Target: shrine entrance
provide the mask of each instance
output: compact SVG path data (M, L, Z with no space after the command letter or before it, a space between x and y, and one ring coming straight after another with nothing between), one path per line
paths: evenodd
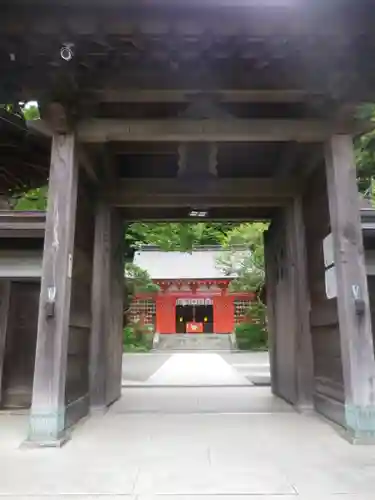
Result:
M207 333L215 333L214 328L214 313L213 304L210 299L178 299L176 307L176 333L198 334Z

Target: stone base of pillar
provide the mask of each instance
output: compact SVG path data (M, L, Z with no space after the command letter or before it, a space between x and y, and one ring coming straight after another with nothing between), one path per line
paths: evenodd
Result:
M357 434L356 436L353 431L349 430L347 430L342 434L343 438L351 444L354 445L375 445L375 435L364 435L360 436Z
M60 448L66 444L71 438L70 434L66 431L65 435L57 439L47 440L42 439L40 440L32 439L28 439L23 442L20 447L22 449L29 449L52 448Z
M293 406L295 410L299 413L304 414L315 414L316 412L313 403L310 404L306 403L300 404L302 403L298 403Z
M65 408L62 411L52 412L35 413L31 410L29 425L28 437L24 443L24 446L31 447L60 447L70 439L70 435L65 427Z
M375 406L363 408L357 406L347 405L345 409L346 428L344 434L345 439L352 444L363 445L371 445L375 444Z
M97 406L93 407L90 407L90 416L104 416L108 411L108 406Z

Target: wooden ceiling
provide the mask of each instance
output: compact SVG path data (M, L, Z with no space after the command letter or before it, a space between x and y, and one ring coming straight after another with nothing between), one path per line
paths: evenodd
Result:
M63 101L77 121L110 119L143 120L168 120L203 118L250 120L332 120L345 108L352 110L359 102L375 99L375 10L368 0L119 0L2 0L0 22L0 102L9 103L36 99L43 109L52 100ZM233 143L227 140L217 145L218 177L269 177L293 172L295 165L305 165L320 147L314 143L297 146L287 137L280 142L277 135L267 142ZM47 178L49 141L23 132L13 125L0 130L0 186L3 191L15 186L39 184ZM114 170L122 177L174 177L178 169L178 143L144 141L140 143L118 140L106 144ZM65 43L73 44L74 57L68 62L61 59L60 50ZM90 144L87 150L96 163L101 163L102 151L99 144ZM14 144L9 134L17 138ZM23 145L12 149L12 144Z
M52 3L46 0L3 0L0 24L0 64L4 94L12 98L42 100L52 94L69 93L71 99L80 100L80 113L92 113L92 105L98 105L98 113L110 113L109 106L103 107L101 103L130 101L124 94L125 89L213 90L248 89L275 91L301 91L302 102L322 96L326 99L361 99L373 96L375 79L373 51L375 47L374 21L375 14L370 2L363 0L334 0L329 2L320 0L215 1L185 2L177 1L111 1L57 0ZM67 63L60 58L60 49L63 43L74 43L74 59ZM134 103L127 113L139 113ZM271 101L276 104L270 91Z

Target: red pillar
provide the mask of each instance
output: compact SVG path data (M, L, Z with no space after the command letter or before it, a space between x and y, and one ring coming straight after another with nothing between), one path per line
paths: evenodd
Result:
M163 334L168 334L175 333L176 327L176 301L175 297L166 295L158 295L156 299L156 332Z
M229 295L222 295L220 296L214 297L213 302L214 326L214 333L220 334L224 334L231 333L234 328L234 298Z

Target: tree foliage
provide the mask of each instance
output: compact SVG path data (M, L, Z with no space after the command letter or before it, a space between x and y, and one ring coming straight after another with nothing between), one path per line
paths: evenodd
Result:
M39 119L40 117L39 109L37 103L32 102L30 103L22 104L18 103L14 104L0 104L0 109L4 109L5 111L9 113L17 116L22 117L26 120L32 120Z
M126 237L129 243L136 247L143 245L155 245L166 251L186 251L190 252L193 248L198 246L221 245L225 239L227 232L236 225L230 223L146 223L138 222L132 224L129 228Z
M29 103L22 107L22 112L25 119L26 120L35 120L40 118L40 115L38 105Z
M33 189L19 197L16 197L11 200L11 204L15 210L24 211L45 211L47 207L47 196L48 190L47 185L39 188Z
M224 271L227 276L236 275L236 277L230 284L232 291L245 291L254 292L258 291L264 286L265 278L263 234L267 227L267 223L244 223L234 228L228 232L224 240L223 245L224 250L218 260L218 267Z
M375 178L375 129L369 132L360 136L355 139L355 153L357 168L358 185L360 192L373 195L372 190L373 179ZM359 118L365 119L374 122L374 128L375 126L375 104L368 104L361 107L358 112Z
M160 287L153 282L148 272L133 263L126 263L125 268L126 284L127 306L130 306L132 300L134 296L138 294L145 293L156 293L160 291Z
M127 263L125 266L125 274L129 283L130 283L134 293L132 294L143 293L149 293L158 292L160 289L160 287L154 283L153 283L151 278L147 271L141 268L133 263Z

